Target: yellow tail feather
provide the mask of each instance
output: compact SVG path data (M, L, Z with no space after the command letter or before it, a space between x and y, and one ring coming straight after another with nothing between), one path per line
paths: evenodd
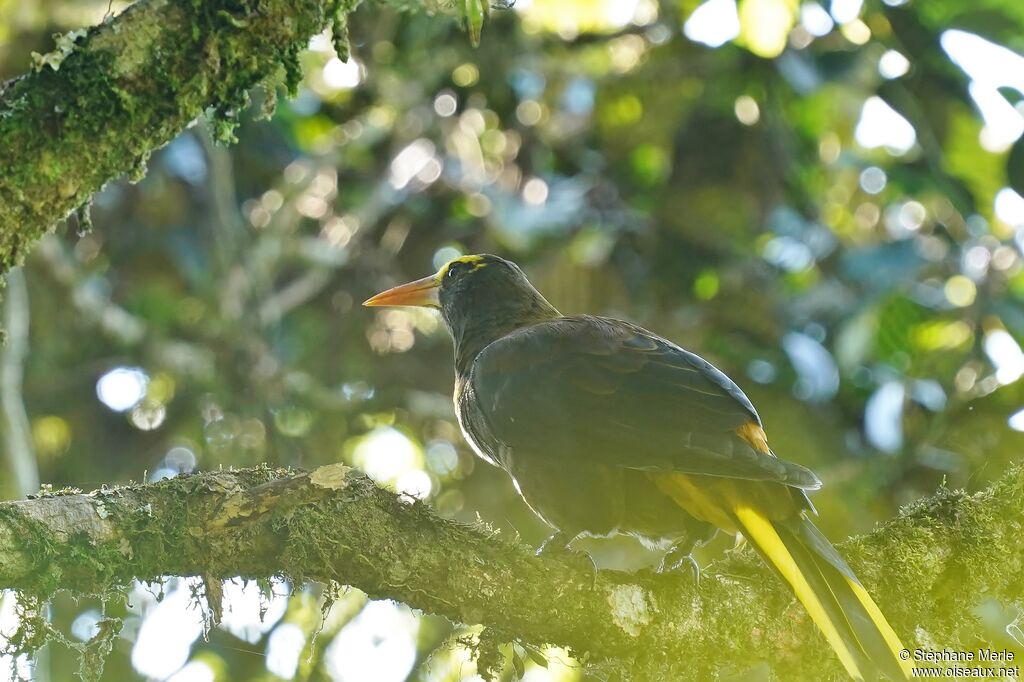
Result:
M900 656L904 647L876 604L839 555L808 519L793 510L787 521L774 521L759 510L771 488L754 489L752 494L745 495L731 480L712 479L700 484L684 474L673 473L651 476L657 487L691 515L731 533L738 533L750 540L785 580L834 650L849 675L856 680L876 680L883 674L893 679L911 678L911 665ZM777 496L766 501L777 507L790 499Z
M820 601L770 521L759 511L749 506L739 504L732 510L747 536L754 542L776 567L784 578L791 586L796 596L825 636L849 674L856 680L865 680L854 656Z
M906 661L900 654L905 649L897 634L895 633L874 601L862 585L858 582L846 577L846 581L857 598L861 603L882 635L884 639L907 678L911 678L912 668L908 656Z

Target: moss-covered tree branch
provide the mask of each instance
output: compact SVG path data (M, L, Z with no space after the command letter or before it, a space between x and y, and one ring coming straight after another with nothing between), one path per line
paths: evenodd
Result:
M284 72L292 89L301 75L297 58L311 37L333 23L336 46L347 51L346 15L360 0L140 0L120 15L98 26L59 37L54 51L46 55L33 55L31 72L0 86L0 273L19 261L33 242L56 221L83 204L108 181L126 174L140 178L150 153L171 140L205 110L213 110L221 137L230 138L234 116L246 105L249 89ZM387 0L398 6L436 8L434 0Z
M698 586L687 576L603 571L594 576L573 561L535 557L513 539L437 517L428 506L380 489L365 477L339 463L302 474L264 468L186 476L167 481L0 504L0 586L44 598L60 588L79 594L109 593L131 582L169 575L198 575L207 578L287 576L297 580L338 581L464 623L484 623L497 638L567 646L590 665L629 679L707 679L714 671L741 670L759 660L768 660L783 679L823 679L823 672L841 672L805 613L751 550L736 551L706 570ZM974 495L945 491L910 507L874 533L846 542L841 548L909 645L955 648L973 646L985 635L970 614L981 598L1018 601L1024 581L1024 467L1016 467L990 488Z

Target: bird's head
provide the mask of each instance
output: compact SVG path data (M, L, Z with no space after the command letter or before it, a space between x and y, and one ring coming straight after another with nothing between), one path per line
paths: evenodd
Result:
M489 343L518 328L558 316L558 312L533 286L515 263L490 254L462 256L447 263L434 274L382 292L364 302L364 306L414 306L438 309L455 341L457 354L476 353Z

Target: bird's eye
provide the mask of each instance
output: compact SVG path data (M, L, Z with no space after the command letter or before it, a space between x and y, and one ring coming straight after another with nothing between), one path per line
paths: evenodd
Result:
M446 273L446 277L450 279L455 277L458 273L465 269L465 263L459 262L453 262L449 267Z

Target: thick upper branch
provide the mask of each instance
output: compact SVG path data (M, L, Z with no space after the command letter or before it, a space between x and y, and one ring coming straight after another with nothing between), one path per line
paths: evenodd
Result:
M427 507L380 489L362 475L341 465L331 465L307 474L261 468L187 476L164 482L0 504L0 586L47 596L60 587L85 594L170 574L214 577L288 575L297 579L334 580L466 623L484 623L510 638L568 646L598 665L629 672L630 679L699 679L718 669L743 668L763 658L786 678L822 679L822 670L839 670L802 610L750 550L734 553L708 570L697 588L688 577L603 571L595 578L570 563L533 557L518 544L487 531L439 518ZM981 633L964 619L982 596L1011 601L1019 597L1024 571L1024 536L1021 532L1024 497L1024 468L1016 468L990 489L972 496L947 491L912 507L877 532L847 543L842 549L910 647L918 640L953 648Z
M141 0L102 25L60 37L55 52L36 58L33 71L0 86L0 273L5 272L47 228L84 202L108 181L127 173L140 177L149 153L167 143L208 107L229 115L245 106L247 90L284 68L293 82L299 77L297 56L312 37L359 0ZM434 8L434 0L387 0L393 5Z

